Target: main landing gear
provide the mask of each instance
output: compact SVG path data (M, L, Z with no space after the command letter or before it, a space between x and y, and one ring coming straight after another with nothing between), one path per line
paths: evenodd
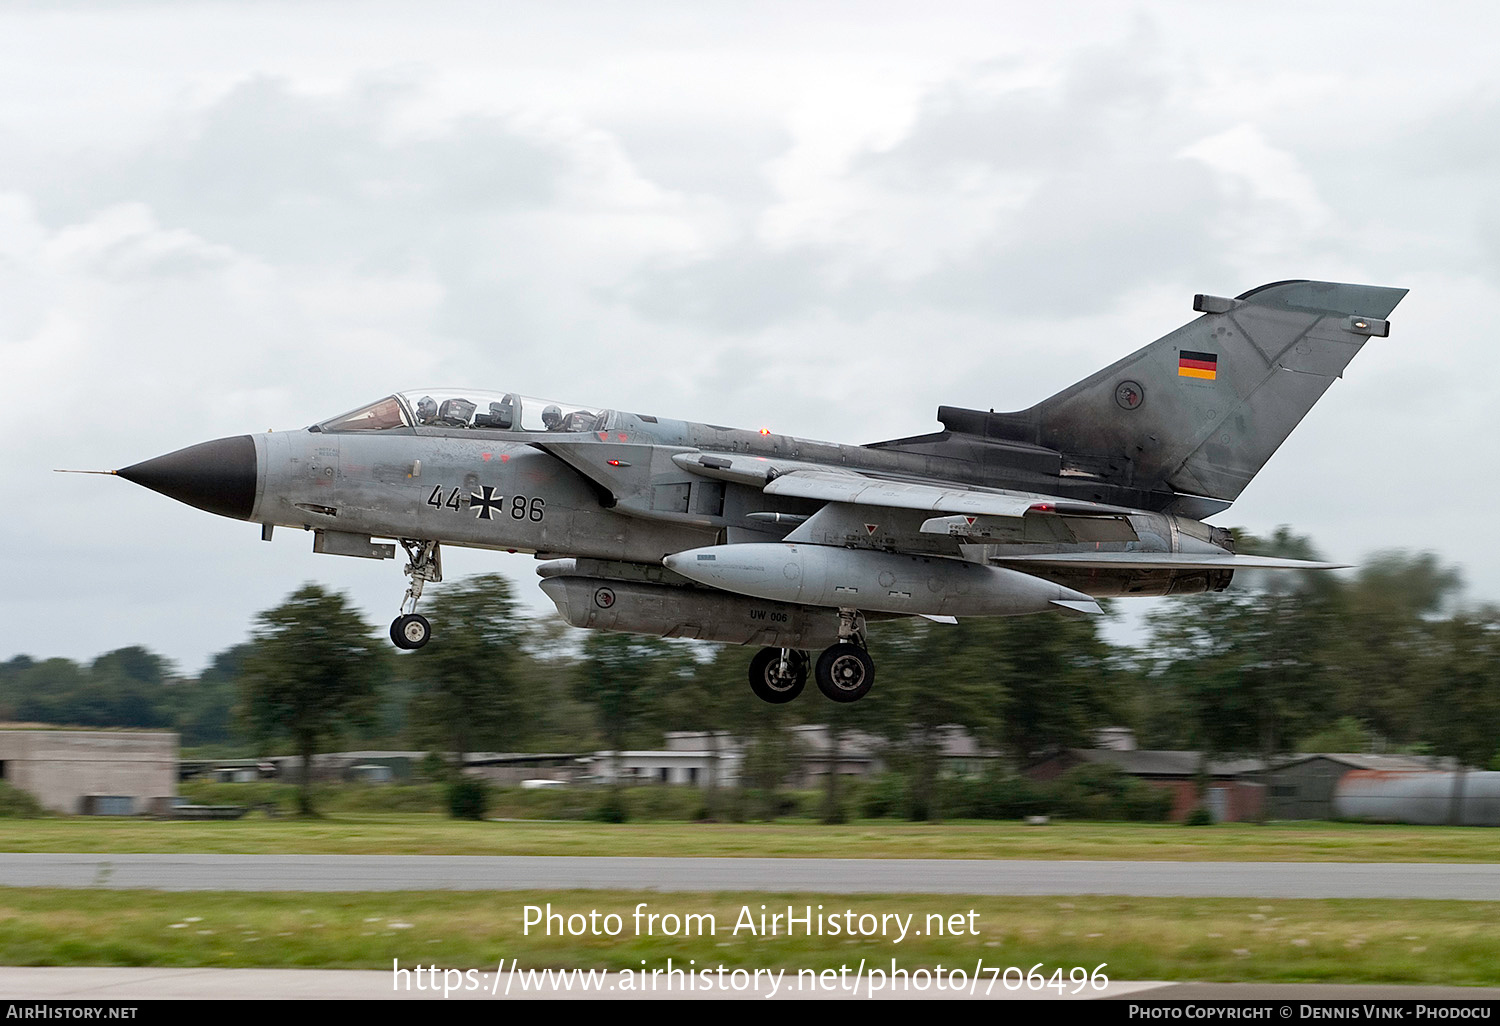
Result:
M809 659L807 653L797 650L766 647L760 650L751 660L749 674L752 691L763 701L773 704L781 704L792 701L802 692L807 679Z
M426 582L440 582L442 578L440 546L438 542L400 539L400 543L407 552L409 561L403 572L412 579L401 605L402 613L391 623L390 634L392 642L399 648L410 650L421 648L431 639L431 625L426 618L414 612Z
M814 674L819 690L832 701L846 703L857 701L869 691L874 682L875 668L866 646L864 617L855 609L840 609L839 642L825 650L818 658L814 667ZM796 698L805 686L809 665L808 654L798 650L763 647L751 660L749 674L752 691L762 700L774 704L783 704Z

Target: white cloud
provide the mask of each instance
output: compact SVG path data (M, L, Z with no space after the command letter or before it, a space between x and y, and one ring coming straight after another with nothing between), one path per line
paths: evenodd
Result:
M1253 20L1188 2L1138 5L764 5L752 16L676 6L434 4L418 18L406 4L259 4L74 6L0 13L0 365L5 367L7 464L0 502L20 554L0 652L90 656L111 645L148 643L195 667L306 576L351 589L373 616L387 617L404 584L394 566L311 557L300 537L260 546L253 527L214 519L118 481L50 476L52 466L114 467L215 436L303 424L411 384L462 382L854 442L930 430L936 404L1022 407L1187 320L1193 291L1233 293L1276 278L1315 276L1412 286L1391 340L1370 346L1228 516L1263 531L1286 519L1344 559L1378 547L1435 545L1467 565L1476 590L1500 598L1500 559L1413 507L1390 508L1393 472L1463 508L1488 509L1498 497L1471 454L1496 397L1483 312L1495 304L1500 215L1492 121L1500 82L1472 12L1437 4L1415 25L1394 5L1318 8L1272 2ZM503 567L535 595L526 560L455 552L450 572Z

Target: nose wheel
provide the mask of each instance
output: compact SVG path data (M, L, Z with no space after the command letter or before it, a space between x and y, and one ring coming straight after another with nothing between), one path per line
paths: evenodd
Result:
M390 634L391 640L398 648L409 650L421 648L431 639L431 622L414 611L426 582L440 582L442 578L440 546L438 542L407 539L399 539L408 556L408 563L403 572L410 578L410 584L401 605L402 613L391 623Z
M418 613L400 615L391 623L390 636L394 644L399 648L410 650L419 648L426 644L431 635L431 627L429 621Z

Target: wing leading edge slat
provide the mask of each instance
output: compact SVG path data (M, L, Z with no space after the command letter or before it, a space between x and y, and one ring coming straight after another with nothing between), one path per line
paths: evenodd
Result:
M883 480L850 474L799 471L779 476L767 482L763 490L768 494L832 502L981 516L1022 517L1036 504L1047 501L1038 497L981 492L965 489Z

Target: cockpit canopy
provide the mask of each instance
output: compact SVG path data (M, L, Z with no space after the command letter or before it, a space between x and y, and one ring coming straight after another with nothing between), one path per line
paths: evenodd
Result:
M421 427L536 432L583 432L606 430L611 411L585 407L511 393L496 393L478 390L428 389L400 393L318 424L317 428L324 432L377 431Z

